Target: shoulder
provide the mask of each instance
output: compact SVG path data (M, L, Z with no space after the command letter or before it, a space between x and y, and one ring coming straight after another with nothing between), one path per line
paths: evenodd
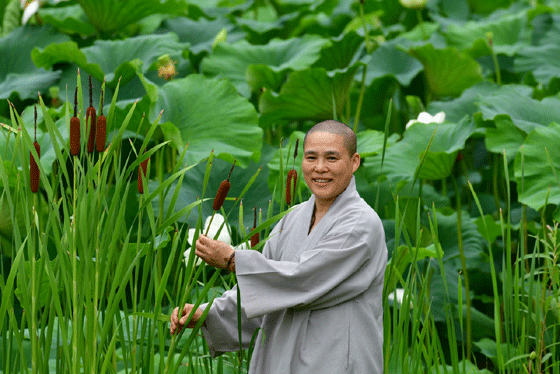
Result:
M347 202L342 206L338 207L331 225L328 231L333 234L345 232L355 237L360 237L369 241L376 237L380 237L384 238L384 229L380 218L373 208L366 203L362 198L358 197Z

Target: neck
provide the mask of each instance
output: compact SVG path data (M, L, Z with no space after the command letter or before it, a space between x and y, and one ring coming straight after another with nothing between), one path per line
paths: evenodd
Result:
M325 214L328 210L332 204L333 201L325 201L316 199L315 202L315 209L316 214L321 216Z

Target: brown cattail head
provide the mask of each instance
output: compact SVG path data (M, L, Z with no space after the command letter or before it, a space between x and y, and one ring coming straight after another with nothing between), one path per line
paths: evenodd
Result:
M106 136L106 118L103 114L103 104L104 94L102 89L101 94L101 99L99 116L97 117L96 140L96 148L98 152L102 152L105 150Z
M295 198L295 193L297 182L297 173L295 169L291 169L288 173L286 185L286 202L289 206L290 205L292 200L292 187L291 189L292 184L291 183L293 179L293 194Z
M74 115L70 121L70 153L75 156L79 155L80 149L80 121L77 115L77 94L78 90L76 86L75 94Z
M36 160L31 151L30 154L30 184L31 190L34 194L38 191L39 187L40 172L38 166L38 159ZM34 142L33 144L39 158L40 158L40 146L36 140L37 118L37 110L35 106L35 131Z
M218 190L215 197L213 204L213 208L215 211L219 210L222 206L228 193L231 186L230 182L227 180L223 180L225 181L222 181Z
M222 181L218 190L215 197L213 204L213 208L215 211L219 210L222 206L228 193L231 186L230 182L229 181L231 174L235 166L236 161L235 159L228 176L226 180Z
M150 159L148 158L140 163L138 170L138 180L137 184L138 190L140 194L143 194L144 190L143 182L142 180L143 176L145 178L147 174L147 170L148 164Z
M251 237L250 242L251 248L254 248L259 242L259 232L255 232ZM257 215L256 206L254 209L254 218L253 231L257 226Z
M90 105L86 111L86 125L89 121L90 130L88 139L87 148L88 153L92 153L94 151L96 136L96 111L93 105L92 90L93 92L92 84L91 75L89 75L89 85L90 101Z

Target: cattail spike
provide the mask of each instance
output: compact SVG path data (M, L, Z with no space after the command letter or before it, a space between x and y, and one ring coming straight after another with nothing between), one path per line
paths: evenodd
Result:
M250 239L250 244L251 248L254 248L259 242L259 232L257 232L253 234ZM254 218L253 231L257 226L257 214L256 205L254 208Z
M236 160L237 159L235 159L229 174L227 180L228 182L230 178L230 177L235 166Z
M297 173L295 169L291 169L288 173L286 185L286 202L289 206L290 205L292 201L292 179L293 181L293 196L295 197L296 186L297 182Z
M231 186L230 182L227 180L223 180L225 181L222 181L218 190L215 197L213 204L213 209L216 211L220 210L223 204Z
M142 178L144 177L145 178L147 174L147 169L150 158L147 158L147 159L141 162L139 166L138 173L138 178L137 187L140 194L143 194L144 190L143 182Z
M92 95L93 90L92 85L92 81L91 74L89 74L89 91L90 103L90 107L93 107L93 93Z
M31 151L30 153L30 187L32 192L35 193L38 191L39 187L40 169L39 171L38 165L39 159L35 159ZM34 129L35 127L35 137L33 145L37 153L37 155L40 159L40 146L36 140L37 118L37 111L36 106L34 106L35 116Z
M74 107L74 117L77 117L77 110L78 102L77 98L78 88L77 86L75 90Z
M34 141L36 142L37 123L37 109L35 104L34 106Z

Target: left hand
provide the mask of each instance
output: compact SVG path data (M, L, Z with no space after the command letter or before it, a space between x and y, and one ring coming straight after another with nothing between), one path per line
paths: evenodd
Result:
M230 257L234 251L232 247L225 243L220 241L214 240L204 235L201 234L196 242L195 254L209 265L219 269L226 269L227 264Z

